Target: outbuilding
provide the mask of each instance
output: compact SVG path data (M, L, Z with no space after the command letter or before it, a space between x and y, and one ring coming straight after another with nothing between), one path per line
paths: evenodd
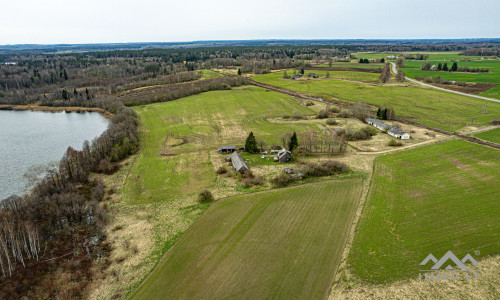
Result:
M283 148L274 156L274 161L277 161L281 163L290 162L292 159L291 152Z
M382 121L378 120L379 119L370 118L366 118L366 122L371 125L383 131L388 130L392 127L391 126Z
M232 163L234 167L236 172L240 172L241 173L249 170L247 163L246 163L239 152L236 151L232 153L230 157Z
M222 146L220 147L219 147L217 151L219 154L232 153L237 150L235 146Z
M404 132L398 128L396 127L392 127L386 132L390 135L396 138L402 139L406 140L410 138L410 136L409 134Z

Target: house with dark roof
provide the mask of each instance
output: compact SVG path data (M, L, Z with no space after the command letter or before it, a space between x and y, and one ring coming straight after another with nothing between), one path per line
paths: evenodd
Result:
M217 152L220 154L229 153L234 153L232 152L236 151L236 147L234 146L222 146L218 148Z
M236 151L231 154L230 159L236 171L241 173L249 170L249 168L247 164L240 154L240 153Z

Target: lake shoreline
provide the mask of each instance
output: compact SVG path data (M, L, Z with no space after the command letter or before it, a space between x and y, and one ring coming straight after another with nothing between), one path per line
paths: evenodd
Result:
M38 112L65 112L70 113L74 112L78 113L85 112L98 112L106 118L111 119L113 115L107 111L101 108L93 107L55 107L51 106L31 105L18 105L0 104L0 110L19 111L24 111L28 110Z

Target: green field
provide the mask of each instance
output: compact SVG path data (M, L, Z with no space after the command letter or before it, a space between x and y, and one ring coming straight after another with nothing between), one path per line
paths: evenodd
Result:
M255 80L261 82L301 92L319 96L325 95L352 102L361 101L376 105L393 107L398 116L403 116L413 121L430 126L448 130L455 130L465 127L473 116L475 124L486 124L500 116L500 104L436 90L417 87L375 86L367 84L335 80L298 81L290 80L281 80L277 74L267 74L254 77ZM480 114L484 103L487 103L488 114Z
M290 299L319 299L327 296L332 283L359 200L362 183L361 179L351 179L312 184L262 193L235 197L216 203L194 224L162 259L150 276L134 294L132 299L267 299L271 298Z
M384 64L378 63L373 63L367 64L361 63L361 64L356 62L359 60L352 60L352 62L351 63L345 62L332 63L331 66L332 67L353 68L364 68L373 69L371 68L377 69L381 68L380 69L384 67ZM328 64L320 64L316 65L313 65L313 67L330 67L330 65Z
M331 71L305 70L305 74L311 73L315 73L319 75L322 80L330 80L325 78L327 71L330 75L329 79L338 79L358 81L371 82L378 82L381 74L375 73L348 71ZM283 80L284 72L277 72L271 73L265 75L268 80L274 80L288 81L292 81L292 79ZM288 76L293 76L293 71L289 70L287 72ZM300 79L298 82L308 81L306 80ZM263 76L258 76L255 78L260 78ZM318 80L316 79L309 79L312 80Z
M500 144L500 128L497 128L495 129L480 133L474 135L475 137L488 141Z
M384 156L376 159L375 171L365 209L357 232L349 259L349 263L356 275L363 280L378 283L418 278L420 268L419 264L430 252L438 259L450 250L461 259L468 253L479 259L500 253L500 188L500 151L459 140L449 142ZM476 255L474 250L479 250L481 255Z
M134 203L144 203L171 200L186 196L193 196L203 189L211 186L217 179L210 161L209 151L226 144L243 146L248 133L252 130L258 139L263 139L269 144L280 144L278 136L283 133L295 131L299 132L319 128L314 124L274 124L265 120L266 117L276 117L285 114L292 115L295 110L305 114L314 114L310 108L300 105L300 101L288 96L253 86L245 86L226 91L213 91L192 96L169 102L153 104L134 108L141 119L141 151L132 168L125 186L125 200Z

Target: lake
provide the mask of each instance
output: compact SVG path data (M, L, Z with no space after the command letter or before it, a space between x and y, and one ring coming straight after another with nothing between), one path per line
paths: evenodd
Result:
M105 131L108 125L108 120L98 113L94 112L71 113L63 112L55 112L11 111L0 110L0 200L14 194L21 195L31 187L29 176L24 175L28 173L37 173L33 170L43 170L42 166L46 166L61 159L68 146L81 150L84 140L91 141Z

